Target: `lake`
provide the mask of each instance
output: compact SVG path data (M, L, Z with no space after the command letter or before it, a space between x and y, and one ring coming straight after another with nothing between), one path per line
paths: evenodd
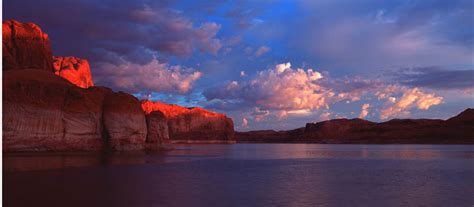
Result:
M177 145L175 150L156 153L125 153L109 155L81 153L58 154L50 153L26 153L4 154L3 161L3 198L4 206L385 206L474 206L474 145L331 145L309 144L245 144L219 145Z

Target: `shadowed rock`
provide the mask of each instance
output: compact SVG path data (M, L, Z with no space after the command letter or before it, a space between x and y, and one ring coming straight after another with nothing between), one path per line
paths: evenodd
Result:
M169 142L170 137L169 139L168 125L167 120L163 113L159 111L154 111L146 115L147 126L148 134L147 132L146 144L148 149L155 149L160 148L161 144Z
M107 89L97 88L87 90L79 88L50 72L38 70L27 69L19 70L3 71L3 149L7 151L61 151L84 150L99 150L103 147L102 130L102 105L104 94L111 91Z
M359 119L339 119L331 120L315 123L309 123L303 128L286 131L273 131L265 130L261 131L239 132L236 133L236 139L240 142L270 142L289 143L293 142L308 143L408 143L427 143L450 144L474 144L474 116L473 109L468 109L460 114L448 120L426 119L395 119L381 123L377 123Z
M105 98L103 111L104 115L104 124L108 139L110 149L115 150L140 150L144 149L144 144L146 139L147 129L145 115L141 108L139 100L132 95L121 92L117 93L108 93Z
M123 93L114 93L110 89L102 87L91 87L87 89L80 88L57 76L50 72L38 70L26 69L24 70L4 71L3 90L3 151L87 151L102 150L106 148L113 150L139 150L144 148L147 131L144 113L141 108L140 102L133 96Z

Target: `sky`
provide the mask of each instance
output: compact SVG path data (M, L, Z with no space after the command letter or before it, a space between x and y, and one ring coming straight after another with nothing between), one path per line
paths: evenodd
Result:
M307 123L339 118L362 118L378 122L398 118L448 118L474 105L474 1L397 0L391 1L360 0L232 1L228 0L216 1L166 0L162 1L68 0L10 0L4 1L3 18L38 24L49 35L54 56L74 56L89 60L95 84L134 94L138 98L203 108L224 113L233 119L236 131L244 131L266 129L284 130L302 127Z

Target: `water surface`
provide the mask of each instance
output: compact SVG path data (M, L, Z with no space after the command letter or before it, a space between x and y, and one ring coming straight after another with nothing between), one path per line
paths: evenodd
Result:
M108 155L76 153L64 154L33 154L29 153L13 154L3 154L3 197L5 206L369 206L474 206L474 146L470 145L329 145L307 144L235 144L233 145L178 145L175 150L158 153L132 153Z

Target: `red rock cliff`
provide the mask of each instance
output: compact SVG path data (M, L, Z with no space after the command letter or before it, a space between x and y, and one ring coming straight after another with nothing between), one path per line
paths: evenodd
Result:
M231 140L234 134L232 120L221 114L211 112L198 108L187 109L179 106L148 102L143 104L132 95L121 92L116 93L106 87L94 87L88 62L78 58L70 57L64 58L56 57L54 71L51 52L47 36L39 27L31 23L24 24L12 20L3 22L3 69L3 138L3 151L80 151L103 150L129 150L156 149L163 143L170 139Z
M198 107L190 108L186 108L181 106L166 104L158 102L154 102L147 100L142 100L142 107L145 113L149 114L155 111L161 111L167 120L169 137L172 140L233 140L234 136L233 123L231 119L222 114L209 111Z
M51 48L49 41L48 35L41 30L36 24L30 23L21 23L14 20L3 21L3 45L2 49L3 53L3 70L30 69L37 69L49 71L53 71L53 64Z
M92 78L89 62L87 60L74 57L56 57L56 55L53 59L54 73L59 76L82 88L87 88L95 85L94 84Z
M94 87L83 89L76 86L50 72L38 70L27 69L21 70L4 71L3 76L3 151L85 151L109 149L114 150L135 150L144 148L147 129L144 113L141 109L140 102L133 96L122 93L114 93L110 89L102 87Z

